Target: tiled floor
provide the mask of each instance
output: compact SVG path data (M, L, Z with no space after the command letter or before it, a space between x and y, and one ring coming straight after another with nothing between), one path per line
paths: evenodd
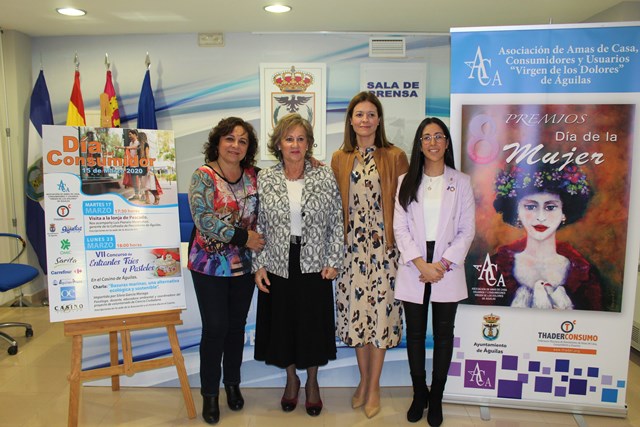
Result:
M25 321L33 324L35 336L27 340L21 332L15 334L21 348L16 356L9 356L6 352L7 345L0 341L0 427L46 427L66 426L69 391L67 379L70 363L71 341L63 335L62 323L49 324L47 308L0 308L0 321ZM245 409L240 412L231 412L223 404L219 426L275 427L298 426L414 426L427 425L425 419L416 424L407 423L405 414L411 399L411 391L408 387L383 388L381 413L372 419L367 419L361 410L353 410L350 406L351 388L324 388L321 393L326 408L318 418L307 417L302 404L293 413L283 413L279 408L280 389L243 389L246 402ZM200 417L201 401L198 389L191 389L199 417L189 421L180 388L124 388L116 393L105 387L83 387L81 391L80 426L199 426L206 425ZM443 426L521 427L538 426L640 426L640 356L632 351L629 367L627 402L629 406L627 419L583 415L582 420L576 420L571 414L497 408L490 408L491 420L481 420L479 406L444 404L445 419Z

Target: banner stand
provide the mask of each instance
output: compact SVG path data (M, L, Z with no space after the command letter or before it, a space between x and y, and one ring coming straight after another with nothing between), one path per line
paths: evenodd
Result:
M111 376L112 391L120 390L119 375L131 376L138 372L171 366L175 365L183 394L189 419L196 418L196 411L188 380L187 374L179 344L175 326L183 323L180 317L181 310L170 310L156 312L85 319L72 320L64 322L64 334L72 337L71 371L68 378L70 385L68 421L68 427L77 427L78 421L80 386L82 381ZM160 328L166 327L173 356L165 358L134 362L131 341L131 330ZM83 335L95 335L109 333L111 367L83 370L81 365L82 359ZM122 348L123 362L119 363L118 333L120 333Z

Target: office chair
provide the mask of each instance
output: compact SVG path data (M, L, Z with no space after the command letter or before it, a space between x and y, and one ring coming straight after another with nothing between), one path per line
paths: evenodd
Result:
M21 236L9 233L0 233L0 238L8 238L12 240L17 240L21 247L16 256L7 263L0 263L0 291L5 292L19 287L33 280L39 273L37 269L29 265L14 263L26 249L26 242ZM26 329L25 333L26 337L33 337L33 330L31 324L19 322L5 322L0 324L0 329L10 327L23 327ZM8 354L13 355L17 354L18 348L17 342L10 336L0 330L0 337L9 343ZM22 306L22 291L19 298L20 306Z

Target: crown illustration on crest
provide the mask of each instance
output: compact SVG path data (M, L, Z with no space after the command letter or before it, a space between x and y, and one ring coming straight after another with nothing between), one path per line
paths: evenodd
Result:
M492 313L492 314L487 315L483 316L484 322L490 324L496 324L500 320L500 316L496 315Z
M314 80L313 75L307 72L297 71L293 65L290 70L285 70L278 73L274 74L272 79L274 84L279 87L282 92L305 92L308 87L312 84Z

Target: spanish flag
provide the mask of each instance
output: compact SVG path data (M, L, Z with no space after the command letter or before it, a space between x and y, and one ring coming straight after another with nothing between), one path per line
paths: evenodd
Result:
M106 75L106 81L104 91L100 96L101 122L101 127L120 127L120 120L118 104L116 95L112 80L112 74L110 70L107 70Z
M74 83L69 104L66 125L69 126L85 126L86 122L83 102L80 85L80 73L76 69L75 74Z

